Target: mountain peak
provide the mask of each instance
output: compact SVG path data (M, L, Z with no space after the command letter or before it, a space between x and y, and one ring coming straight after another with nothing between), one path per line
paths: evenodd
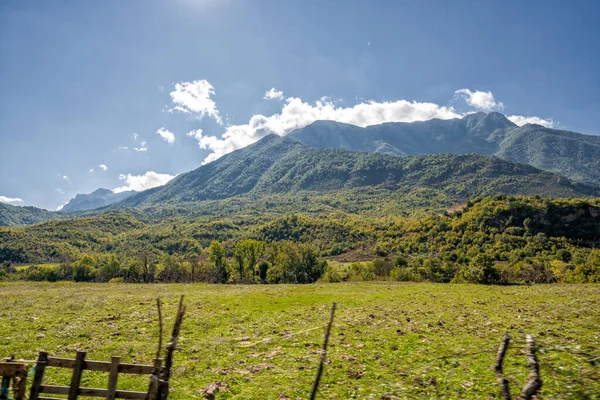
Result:
M127 191L118 193L114 193L112 190L104 188L99 188L89 194L78 194L66 204L62 207L61 211L68 212L84 211L103 207L118 202L127 198L137 192L133 191Z

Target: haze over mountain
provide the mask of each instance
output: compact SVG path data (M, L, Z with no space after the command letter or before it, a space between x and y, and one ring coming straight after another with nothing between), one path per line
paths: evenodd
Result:
M103 207L123 200L137 192L134 191L127 191L116 193L109 189L100 188L89 194L78 194L66 204L62 207L61 211L66 212L86 211Z
M347 124L330 121L318 121L304 128L296 130L288 135L309 146L319 148L339 148L356 151L384 153L398 156L445 153L495 155L505 160L528 164L540 169L560 174L577 181L600 185L600 136L590 135L548 128L530 123L520 127L509 120L502 114L497 112L484 113L478 112L459 119L442 120L438 119L409 123L387 123L363 128Z

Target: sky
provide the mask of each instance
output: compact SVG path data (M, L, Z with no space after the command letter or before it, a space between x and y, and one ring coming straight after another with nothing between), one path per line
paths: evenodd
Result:
M0 201L16 205L28 205L55 210L79 193L88 193L102 187L116 191L141 190L165 183L176 176L258 140L270 131L282 135L319 119L330 119L363 126L386 122L458 117L473 111L501 111L519 125L529 122L591 134L600 134L600 24L600 2L593 0L411 1L150 0L54 1L4 0L0 2Z

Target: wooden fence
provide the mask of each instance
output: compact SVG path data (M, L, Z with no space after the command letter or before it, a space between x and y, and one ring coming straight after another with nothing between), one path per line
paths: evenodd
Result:
M35 372L29 398L31 400L55 400L59 397L43 397L42 394L67 396L68 400L76 400L79 396L103 398L108 400L127 399L166 400L169 392L169 382L173 359L185 310L183 303L183 296L181 296L176 316L171 339L166 348L165 365L160 357L162 349L162 315L159 298L157 302L159 318L159 343L157 353L152 365L130 364L120 362L120 357L112 357L110 362L86 360L86 351L77 351L76 359L49 357L47 352L41 351L35 364ZM9 389L12 380L13 400L25 400L28 370L27 361L16 361L11 357L0 362L0 375L2 382L0 393L0 400L9 398ZM119 374L148 375L150 379L147 392L118 390L117 385ZM48 385L43 383L46 369L50 367L72 369L71 381L69 386ZM108 373L107 382L107 389L81 387L82 373L86 371L98 371Z
M2 377L2 390L0 393L0 399L6 399L9 395L9 387L12 380L13 398L16 399L23 399L25 396L27 381L28 365L20 362L13 362L11 357L4 362L0 362L0 377Z
M32 384L30 395L30 400L50 400L39 395L46 394L67 395L69 400L76 400L78 396L97 397L108 399L156 399L158 395L158 385L150 385L148 392L117 390L117 383L119 374L130 374L154 376L158 374L162 363L162 359L154 359L154 365L145 365L120 363L120 357L112 357L111 362L85 360L86 352L78 351L75 359L51 357L45 352L40 352L36 365L35 375ZM59 386L42 384L45 372L48 367L68 368L73 370L70 386ZM83 370L108 372L108 389L90 388L80 387Z

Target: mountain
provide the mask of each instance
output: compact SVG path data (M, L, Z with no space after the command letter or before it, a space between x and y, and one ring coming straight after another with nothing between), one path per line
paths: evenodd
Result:
M86 211L103 207L123 200L131 196L137 192L133 191L126 191L118 193L114 193L112 190L100 188L89 194L78 194L65 205L63 207L61 211L66 212Z
M495 155L505 160L528 164L543 170L556 173L577 181L591 184L600 185L600 136L588 135L543 127L539 125L529 124L520 127L511 122L502 113L492 112L487 114L482 112L468 115L460 119L441 120L437 119L410 123L388 123L370 126L364 128L331 121L317 121L306 127L295 131L288 135L311 147L320 148L338 148L356 151L384 153L397 156L445 153Z
M543 195L556 197L597 196L600 192L597 188L575 183L558 175L542 171L528 165L512 163L493 156L485 156L474 154L445 154L405 157L396 157L385 154L358 152L336 149L317 149L304 145L292 138L270 135L252 145L228 154L213 162L179 176L163 186L138 193L108 208L112 209L193 203L207 200L222 199L244 194L260 195L295 193L302 191L331 192L369 187L383 188L388 191L412 189L420 187L438 190L461 199L482 195L499 194Z
M0 226L7 226L26 225L39 223L50 220L62 218L58 213L30 206L15 206L3 203L0 202Z

